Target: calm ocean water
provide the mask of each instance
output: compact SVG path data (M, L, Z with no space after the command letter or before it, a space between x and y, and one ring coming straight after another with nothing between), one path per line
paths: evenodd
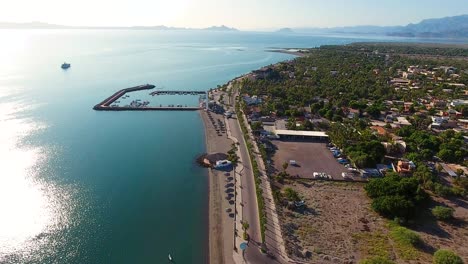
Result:
M263 52L268 47L310 47L325 44L341 44L371 39L333 36L289 36L259 33L231 33L148 31L72 31L48 30L28 31L0 30L2 37L0 47L0 263L166 263L168 252L180 263L202 263L206 261L207 183L206 172L192 162L197 154L204 152L204 131L197 112L97 112L91 107L119 89L147 83L174 90L206 90L256 68L293 57L285 54ZM63 61L71 62L72 66L67 72L59 68Z

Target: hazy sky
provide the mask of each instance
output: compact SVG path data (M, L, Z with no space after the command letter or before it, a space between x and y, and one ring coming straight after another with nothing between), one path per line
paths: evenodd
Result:
M184 27L204 27L223 24L241 29L263 29L283 27L326 27L360 25L404 25L410 23L416 23L423 19L468 14L468 0L453 0L445 2L438 0L411 1L403 0L170 0L166 1L162 0L0 0L0 21L11 22L25 22L38 21L58 24L80 26L107 26L162 25Z

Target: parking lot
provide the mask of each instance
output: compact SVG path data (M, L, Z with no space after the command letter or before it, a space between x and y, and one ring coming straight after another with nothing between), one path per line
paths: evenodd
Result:
M283 141L276 140L271 142L278 148L273 158L273 164L277 173L283 170L282 166L285 162L289 162L291 160L295 160L297 165L288 165L287 172L292 176L297 176L301 178L313 178L313 172L323 172L330 175L337 180L343 180L342 173L348 171L343 165L339 164L327 147L327 143Z

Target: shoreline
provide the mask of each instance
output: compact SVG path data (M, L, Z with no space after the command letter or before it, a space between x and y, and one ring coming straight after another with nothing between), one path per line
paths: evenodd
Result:
M285 54L292 55L299 57L303 57L307 55L307 53L300 52L301 49L291 49L284 48L280 49L268 49L264 51L269 52L281 53Z

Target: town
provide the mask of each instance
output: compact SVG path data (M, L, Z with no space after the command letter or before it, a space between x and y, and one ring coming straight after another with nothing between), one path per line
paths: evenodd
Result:
M465 258L468 254L463 242L468 238L465 231L468 209L465 205L468 191L467 167L468 117L468 49L452 46L443 47L419 44L367 44L358 43L344 46L323 46L319 48L301 50L298 58L253 71L211 91L209 105L213 112L224 115L226 119L237 119L245 138L245 147L248 151L257 188L258 209L261 233L261 250L274 258L285 261L305 261L315 263L400 263L411 261L430 262L433 254L440 247L447 248ZM281 225L281 234L272 229L272 222ZM275 207L265 206L271 195L274 201Z

